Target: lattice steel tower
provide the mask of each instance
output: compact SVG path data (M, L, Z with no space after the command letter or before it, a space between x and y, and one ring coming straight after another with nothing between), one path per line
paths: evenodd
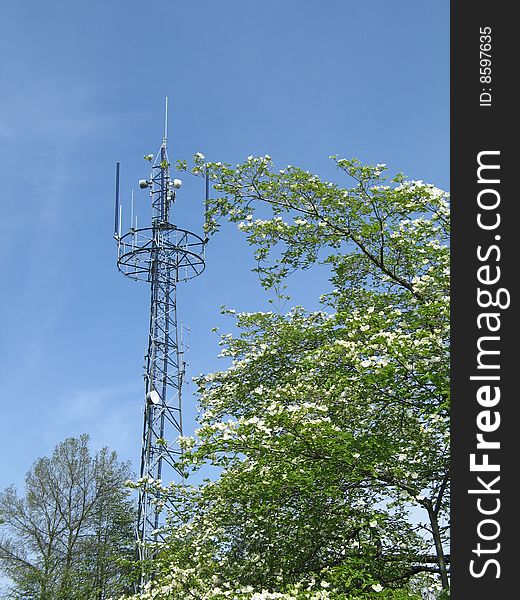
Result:
M132 213L130 230L122 234L121 229L122 212L119 188L120 164L116 163L115 238L117 242L117 267L123 274L133 279L145 281L150 284L151 291L148 345L145 357L145 384L144 419L141 449L140 478L147 482L160 480L164 483L182 480L182 474L175 464L182 451L174 440L183 433L182 412L182 391L185 373L185 363L177 312L177 284L200 275L205 267L204 249L206 241L194 233L178 227L172 222L172 210L181 181L170 177L170 166L167 151L167 99L163 141L156 156L146 155L152 165L149 179L139 181L140 189L149 189L151 212L147 223L137 226L137 218ZM164 515L153 501L156 496L152 483L146 483L139 492L136 534L139 557L142 561L153 553L152 543L161 538L158 531L164 523Z

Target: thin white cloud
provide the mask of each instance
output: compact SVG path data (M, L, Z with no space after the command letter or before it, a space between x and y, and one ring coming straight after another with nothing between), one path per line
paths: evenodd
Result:
M54 407L51 411L52 425L46 428L45 434L47 443L54 444L68 436L86 433L90 435L92 448L98 449L104 445L116 451L121 459L130 460L135 464L140 451L142 420L142 382L134 381L118 386L96 387L59 393Z

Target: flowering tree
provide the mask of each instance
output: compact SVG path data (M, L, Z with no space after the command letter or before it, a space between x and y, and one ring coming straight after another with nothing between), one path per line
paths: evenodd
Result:
M163 491L178 500L177 524L153 567L162 574L142 597L203 598L421 598L419 589L449 589L447 530L449 506L448 238L449 212L446 192L419 181L408 181L401 173L388 181L385 165L370 166L333 157L339 169L354 182L348 190L292 166L276 173L269 157L251 158L237 167L206 162L199 153L192 171L212 178L218 197L209 203L207 234L216 232L223 217L237 223L253 248L262 285L284 298L285 280L291 272L321 264L335 288L321 297L323 311L309 313L299 306L285 315L274 312L236 314L239 336L222 335L223 355L232 361L227 369L198 379L201 407L200 425L195 438L182 438L184 469L194 471L207 464L219 468L219 476L200 485L173 486Z

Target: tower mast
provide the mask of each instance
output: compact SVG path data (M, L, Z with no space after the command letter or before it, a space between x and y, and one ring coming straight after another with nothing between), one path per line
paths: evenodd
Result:
M183 476L177 463L182 452L175 439L183 433L182 414L182 391L186 367L181 345L177 308L177 287L180 282L189 280L201 274L205 267L205 240L194 233L176 226L172 221L172 210L181 181L171 178L167 148L168 102L166 98L164 134L161 146L155 158L150 154L145 157L153 164L149 179L139 181L140 188L149 190L151 209L148 222L139 228L132 223L129 231L121 235L119 184L119 162L116 166L116 219L114 236L118 247L117 268L125 275L133 279L145 281L151 285L148 342L145 358L144 415L141 445L140 477L141 487L139 492L136 536L139 558L143 560L153 555L155 543L161 540L161 529L165 523L165 515L157 503L158 496L156 484L182 480Z

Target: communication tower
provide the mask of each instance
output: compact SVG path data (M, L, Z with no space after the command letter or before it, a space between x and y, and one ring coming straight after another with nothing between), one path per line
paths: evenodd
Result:
M168 103L166 98L165 124L162 143L157 154L144 156L152 164L149 178L138 181L140 189L149 189L150 207L149 218L138 226L132 202L131 227L122 234L122 205L120 199L120 163L116 162L115 212L114 237L117 243L117 265L120 272L132 279L149 283L151 292L148 343L145 357L144 390L144 419L141 446L140 477L143 483L139 492L136 537L139 559L143 560L152 555L154 543L161 539L160 529L164 524L164 513L157 505L157 493L152 482L182 481L183 476L176 464L182 452L175 439L183 433L182 410L182 393L186 366L177 311L177 287L179 282L189 280L201 274L205 267L205 244L207 240L188 230L179 228L172 220L172 210L182 183L179 179L171 179L167 148L167 127ZM206 202L209 183L206 179Z

